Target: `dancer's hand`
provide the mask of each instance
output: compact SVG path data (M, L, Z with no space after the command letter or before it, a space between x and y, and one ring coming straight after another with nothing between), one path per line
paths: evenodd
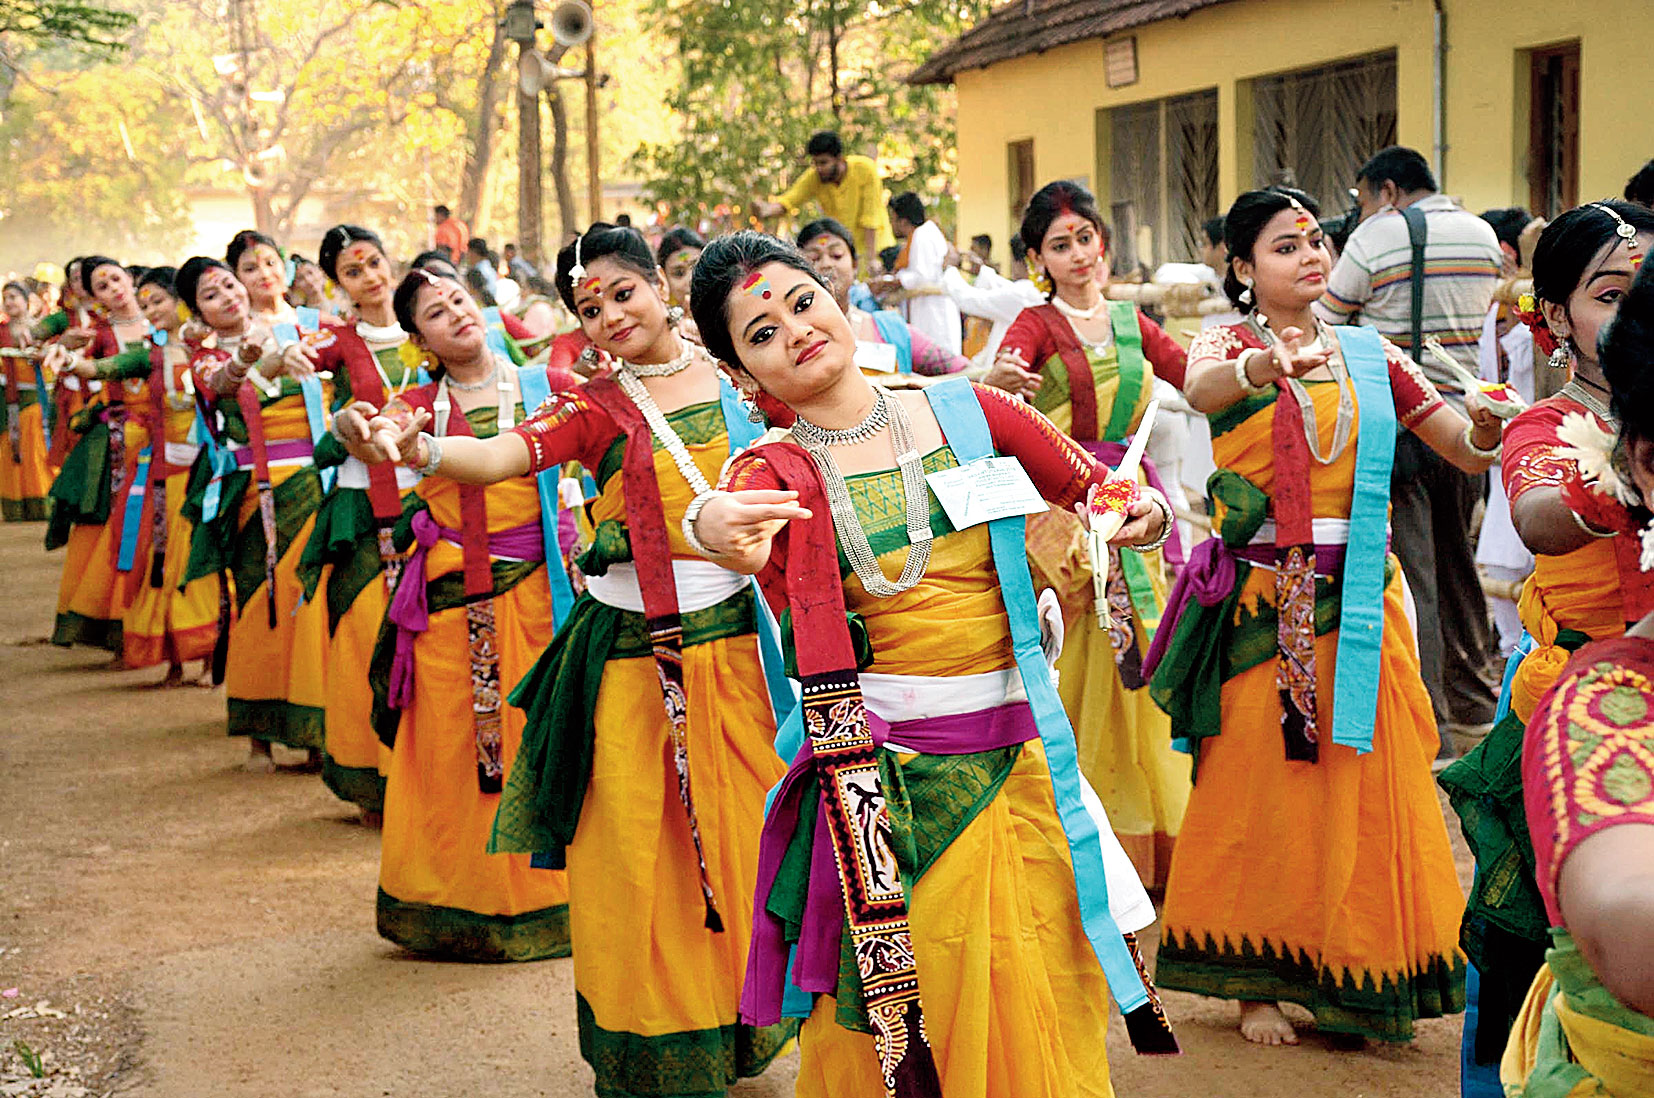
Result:
M1139 496L1127 507L1125 523L1108 542L1113 547L1132 547L1151 544L1158 540L1168 524L1174 521L1171 508L1164 496L1154 489L1146 486L1139 486Z
M280 356L280 372L298 381L315 374L315 366L319 358L319 351L308 343L302 340L284 347Z
M370 441L362 459L370 465L389 460L417 470L429 463L429 455L420 437L422 429L431 422L431 414L424 409L415 409L411 416L404 417L381 414L374 416L367 425Z
M696 536L721 565L748 574L758 571L767 563L773 538L789 521L810 519L813 513L797 503L798 493L791 491L748 490L720 493L707 501L698 515L695 526Z
M1019 351L1003 347L997 354L992 365L983 379L983 384L1001 389L1015 395L1031 400L1042 384L1042 376L1037 372L1031 371Z

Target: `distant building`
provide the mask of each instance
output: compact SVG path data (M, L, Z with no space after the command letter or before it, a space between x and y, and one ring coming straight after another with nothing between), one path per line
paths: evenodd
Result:
M958 93L959 231L1004 236L1014 227L1032 190L1055 178L1081 179L1095 191L1116 232L1120 260L1149 265L1197 256L1202 220L1223 212L1238 192L1289 177L1320 200L1327 216L1344 210L1355 170L1368 154L1392 142L1416 147L1435 163L1443 188L1474 210L1519 204L1546 214L1621 191L1626 179L1654 153L1654 72L1639 45L1654 40L1654 3L1617 0L1338 0L1011 0L936 53L909 77L914 84L952 82Z

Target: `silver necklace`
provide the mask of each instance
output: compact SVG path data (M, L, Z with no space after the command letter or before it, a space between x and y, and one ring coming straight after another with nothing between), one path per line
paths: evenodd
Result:
M871 385L875 398L872 408L862 420L848 428L840 429L824 428L802 417L798 417L793 428L794 434L823 446L848 445L866 441L874 437L890 423L890 406L893 402L884 388L877 385Z
M1559 389L1559 395L1566 395L1583 405L1611 428L1618 428L1618 422L1607 405L1576 377Z
M873 597L888 598L912 588L925 576L934 541L929 523L929 497L921 456L914 445L910 421L904 407L881 387L875 384L875 409L859 424L845 431L829 432L800 418L792 431L820 470L838 539L865 591ZM876 417L887 421L901 476L907 533L910 545L908 556L898 580L889 580L873 551L856 510L845 478L831 454L826 439L836 435L845 441L860 441L874 436L882 427L869 426Z
M651 364L641 364L624 361L624 368L637 377L665 377L677 374L688 368L695 359L695 345L687 340L680 340L683 346L681 351L677 356L665 363Z
M498 362L495 361L488 375L479 381L472 383L463 383L452 377L451 372L446 379L449 386L456 391L467 392L474 392L484 390L496 381L499 371Z
M1339 388L1339 400L1333 438L1328 454L1323 455L1320 450L1317 416L1313 401L1301 380L1295 377L1285 379L1288 387L1300 409L1304 433L1311 456L1322 466L1329 465L1338 459L1346 449L1353 429L1354 411L1354 396L1353 383L1340 353L1334 353L1329 360L1329 367ZM1267 318L1255 312L1249 319L1264 342L1277 345L1280 341L1267 326ZM1335 348L1318 318L1316 322L1316 337L1324 347Z
M711 486L694 461L687 448L647 389L633 372L631 364L624 362L614 375L616 382L629 399L639 408L654 437L666 449L685 480L697 496L711 491Z
M1097 302L1088 309L1081 309L1069 304L1058 295L1053 294L1051 302L1061 313L1072 319L1086 321L1094 319L1102 310L1106 303L1106 298L1100 294Z

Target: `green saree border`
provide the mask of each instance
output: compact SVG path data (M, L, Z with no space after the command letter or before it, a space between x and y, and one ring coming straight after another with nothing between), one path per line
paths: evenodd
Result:
M598 1098L724 1098L728 1088L739 1079L761 1075L797 1035L801 1020L789 1019L774 1026L757 1028L733 1022L716 1028L650 1036L606 1030L597 1025L588 1001L577 991L576 1000L580 1053L596 1073L595 1092Z
M124 650L123 633L123 621L116 619L96 619L71 611L59 613L56 617L51 643L61 647L69 647L80 645L105 649L118 654Z
M17 499L0 499L0 518L8 522L31 521L44 521L47 517L47 497L26 497Z
M1157 958L1155 980L1160 988L1243 1001L1282 1001L1296 1003L1311 1011L1321 1032L1350 1034L1388 1042L1406 1042L1414 1038L1414 1021L1464 1011L1466 961L1435 955L1415 974L1333 971L1318 964L1304 950L1264 939L1260 946L1244 935L1238 947L1227 939L1220 945L1209 935L1197 942L1192 932L1181 935L1169 928L1163 935Z
M380 888L377 893L377 930L381 937L411 951L456 960L487 963L523 962L571 956L567 903L513 915L487 915L452 907L400 900Z
M324 784L339 800L354 804L368 812L383 812L386 781L385 776L379 773L376 767L347 767L341 765L324 752L321 775Z
M325 712L323 708L298 705L281 699L243 699L231 697L227 701L227 734L231 736L246 736L299 749L319 749L323 747L325 736Z

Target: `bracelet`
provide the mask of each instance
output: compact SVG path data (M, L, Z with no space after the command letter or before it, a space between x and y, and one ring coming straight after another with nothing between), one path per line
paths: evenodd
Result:
M1464 434L1464 440L1467 447L1473 455L1497 462L1502 454L1502 439L1491 448L1483 449L1476 445L1472 437L1475 425L1471 424L1466 427Z
M697 536L695 525L706 503L716 497L730 494L718 489L712 488L697 494L687 507L682 520L681 526L686 542L693 551L704 556L721 556L725 555L708 548Z
M443 452L440 440L426 432L420 432L418 438L424 441L427 449L427 459L424 464L416 467L415 471L424 476L429 476L436 473L442 462Z
M1162 529L1156 540L1151 543L1133 547L1137 552L1146 553L1157 551L1167 543L1175 530L1175 517L1167 501L1157 491L1146 496L1160 510L1162 517Z
M1249 396L1259 396L1271 392L1274 388L1272 384L1257 385L1252 382L1246 371L1246 365L1254 354L1261 353L1255 348L1251 348L1241 354L1235 361L1234 367L1236 380L1244 395ZM1268 352L1260 352L1267 356Z
M1598 539L1615 537L1615 531L1599 529L1593 526L1577 511L1570 509L1570 516L1578 527L1589 536Z

